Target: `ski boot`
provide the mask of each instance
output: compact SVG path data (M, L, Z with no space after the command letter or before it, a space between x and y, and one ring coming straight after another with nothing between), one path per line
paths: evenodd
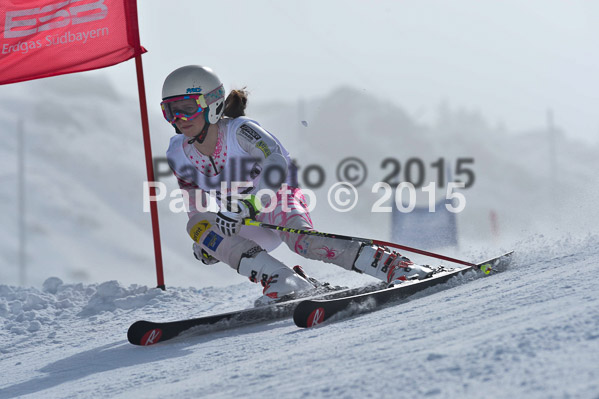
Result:
M426 266L421 266L415 264L407 258L396 252L392 252L385 247L370 245L363 245L358 254L352 268L360 273L365 273L388 283L388 287L408 280L417 279L423 279L432 276L433 270Z
M316 289L316 285L306 277L289 268L282 263L271 256L265 251L261 251L251 257L242 257L238 269L239 274L249 277L250 281L261 284L263 288L263 296L259 298L255 301L255 306L263 306L289 299L302 295L302 293L312 291Z

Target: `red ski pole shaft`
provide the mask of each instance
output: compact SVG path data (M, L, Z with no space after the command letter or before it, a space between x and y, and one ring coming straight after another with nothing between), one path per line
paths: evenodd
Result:
M268 229L296 234L312 235L337 239L361 242L370 245L377 245L390 247L399 249L451 262L468 266L477 266L473 263L469 262L443 255L415 248L390 242L343 235L320 232L315 230L309 230L295 229L261 222L250 219L245 219L243 224L250 226L256 226Z
M476 264L458 259L443 255L411 247L389 242L377 240L372 240L372 243L376 245L385 246L391 247L431 257L443 260L468 266L476 266Z

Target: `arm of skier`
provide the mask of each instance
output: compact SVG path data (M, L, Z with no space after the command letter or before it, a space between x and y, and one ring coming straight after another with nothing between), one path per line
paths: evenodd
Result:
M174 173L177 178L178 184L183 194L189 219L187 226L187 232L194 242L192 248L193 253L195 258L207 265L211 265L219 261L207 253L201 246L199 242L203 234L210 225L208 221L208 212L209 196L194 183L190 183L180 176ZM198 208L198 199L200 203Z
M249 158L256 161L259 172L259 178L256 184L256 192L266 189L275 194L286 180L288 171L288 164L280 146L273 136L256 124L251 122L246 122L237 129L236 136L240 147L247 153ZM261 198L252 195L241 200L229 204L229 209L219 211L216 221L221 232L228 236L238 234L245 218L254 219L264 204Z

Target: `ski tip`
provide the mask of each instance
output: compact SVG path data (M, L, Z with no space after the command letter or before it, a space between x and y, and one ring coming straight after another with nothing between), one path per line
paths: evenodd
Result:
M163 334L162 330L159 328L155 328L150 322L144 321L137 321L130 326L128 330L127 335L128 341L132 344L140 346L147 346L155 344L159 342Z
M308 300L301 302L296 308L294 312L293 317L294 322L298 327L303 328L308 328L316 326L322 323L325 319L325 310L322 306L317 306L317 302Z

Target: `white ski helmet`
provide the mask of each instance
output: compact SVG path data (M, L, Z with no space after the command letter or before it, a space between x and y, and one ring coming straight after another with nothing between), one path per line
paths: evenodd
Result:
M223 85L218 77L210 68L198 65L189 65L177 69L170 73L165 79L162 90L162 101L173 97L189 95L191 94L203 96L205 101L206 109L205 119L210 124L214 124L219 121L224 111L225 93Z

